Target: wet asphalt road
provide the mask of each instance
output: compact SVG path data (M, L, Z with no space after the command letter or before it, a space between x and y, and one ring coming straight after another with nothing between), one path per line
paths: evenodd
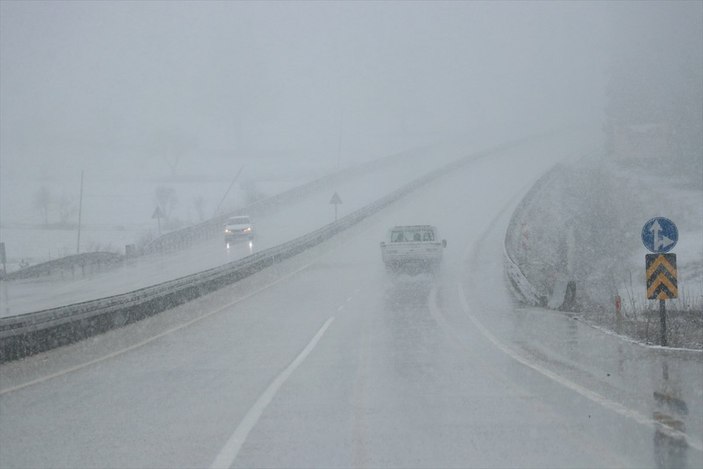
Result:
M562 314L513 305L503 283L502 242L510 213L532 181L560 157L563 142L528 145L476 163L420 191L328 243L249 279L156 317L85 342L0 367L0 467L701 467L702 461L703 360L699 354L667 352L625 342ZM443 267L437 275L387 276L381 264L378 244L389 225L408 223L435 223L448 242Z

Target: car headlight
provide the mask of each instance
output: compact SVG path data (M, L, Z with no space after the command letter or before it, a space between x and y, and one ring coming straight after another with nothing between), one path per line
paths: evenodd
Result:
M247 233L252 231L252 228L250 227L248 227L242 230L242 231Z
M226 234L228 233L232 233L231 232L230 230L226 228L224 231Z

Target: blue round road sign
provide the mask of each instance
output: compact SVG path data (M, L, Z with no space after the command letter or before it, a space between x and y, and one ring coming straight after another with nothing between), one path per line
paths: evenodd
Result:
M645 247L650 251L656 253L665 253L670 251L676 244L678 240L678 231L676 225L669 219L662 217L657 217L649 220L644 226L642 230L642 241Z

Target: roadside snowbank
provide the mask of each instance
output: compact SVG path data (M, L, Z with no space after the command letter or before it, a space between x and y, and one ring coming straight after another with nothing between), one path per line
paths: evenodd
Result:
M515 212L506 239L506 255L537 292L538 303L546 307L577 312L586 320L647 343L657 343L659 338L658 301L646 300L645 256L648 252L640 240L641 227L654 216L665 216L678 224L679 241L673 252L677 255L679 299L667 301L670 346L703 349L703 203L703 180L686 179L650 169L652 161L615 162L604 157L588 156L574 164L557 166L540 180ZM576 288L574 301L564 301L569 280L575 282ZM614 306L616 294L622 298L622 319L618 320Z

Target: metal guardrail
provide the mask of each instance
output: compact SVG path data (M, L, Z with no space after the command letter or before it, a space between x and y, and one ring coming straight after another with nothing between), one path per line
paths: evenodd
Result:
M77 270L81 276L82 274L99 272L122 262L123 256L115 253L96 251L72 255L27 267L4 275L0 270L0 279L6 281L44 277L48 277L54 275L62 277L75 277Z
M503 253L504 257L504 271L508 286L514 298L520 302L534 306L545 306L547 302L546 292L540 292L538 288L532 285L520 267L521 224L527 219L526 214L533 205L538 196L548 185L559 165L553 167L535 182L513 212L505 236Z
M546 299L540 295L538 291L531 285L519 267L517 263L514 262L504 248L504 271L508 286L513 296L521 303L528 304L534 306L542 306L546 303Z
M544 199L560 190L560 185L567 179L568 168L561 164L556 164L536 181L514 211L506 231L504 246L504 270L508 285L514 298L521 303L553 309L574 311L578 308L575 281L567 276L566 258L568 254L557 247L544 248L545 244L533 240L544 234L544 230L530 228L532 236L526 239L523 231L529 222L539 218L540 213L544 213ZM557 239L552 242L558 245L567 245L568 229L564 229L555 231ZM578 281L581 288L584 282ZM560 255L564 259L560 263Z
M482 152L468 155L416 179L393 192L331 224L280 245L218 267L127 293L113 296L11 317L0 318L0 362L17 359L81 340L88 337L149 317L235 282L300 253L331 238L422 186L471 162L520 143L526 139L522 139Z

